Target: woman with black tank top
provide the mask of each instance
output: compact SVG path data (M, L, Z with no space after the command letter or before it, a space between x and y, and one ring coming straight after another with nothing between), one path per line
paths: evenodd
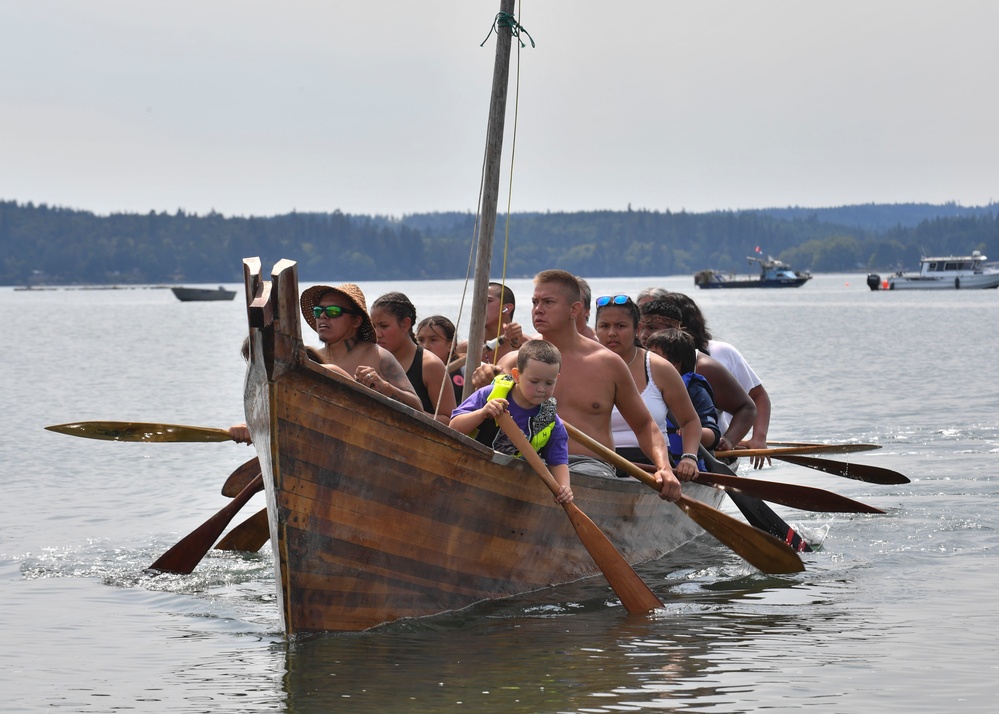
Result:
M371 320L375 330L377 344L390 351L406 372L426 412L445 424L449 423L451 414L456 406L454 391L451 387L444 363L434 354L417 345L413 330L416 320L415 305L401 292L389 292L375 300L371 308Z

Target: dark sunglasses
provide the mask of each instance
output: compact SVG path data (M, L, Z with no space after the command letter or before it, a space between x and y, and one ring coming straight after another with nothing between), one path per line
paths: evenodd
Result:
M314 306L313 311L315 318L319 318L325 315L330 318L337 318L346 313L354 315L358 314L357 312L351 309L333 305L324 307L320 306Z
M602 307L610 304L619 305L624 305L632 301L629 295L616 295L614 296L602 296L597 298L595 303L597 307Z

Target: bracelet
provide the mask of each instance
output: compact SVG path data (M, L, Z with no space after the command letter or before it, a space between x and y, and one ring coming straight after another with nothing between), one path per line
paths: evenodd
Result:
M698 455L691 453L683 453L680 458L680 460L685 459L691 459L696 463L698 460Z

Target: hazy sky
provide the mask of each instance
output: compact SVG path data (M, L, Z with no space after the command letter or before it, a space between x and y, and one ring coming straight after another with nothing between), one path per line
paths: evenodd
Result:
M294 210L389 214L476 209L495 43L479 48L499 7L499 0L393 1L270 0L0 0L0 198L108 212L186 211L265 216ZM521 21L538 45L519 51L519 109L512 207L514 211L647 208L696 211L794 205L818 207L871 202L956 202L977 206L999 198L999 91L997 87L999 8L997 0L661 1L528 0L521 5ZM505 209L518 61L515 51L500 211Z

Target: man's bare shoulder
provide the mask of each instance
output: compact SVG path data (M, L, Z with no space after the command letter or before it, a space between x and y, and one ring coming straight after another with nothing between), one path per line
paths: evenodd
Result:
M567 345L560 345L559 347L563 354L567 353L577 357L587 359L605 360L609 358L615 359L619 359L613 352L596 341L585 338L578 335Z

